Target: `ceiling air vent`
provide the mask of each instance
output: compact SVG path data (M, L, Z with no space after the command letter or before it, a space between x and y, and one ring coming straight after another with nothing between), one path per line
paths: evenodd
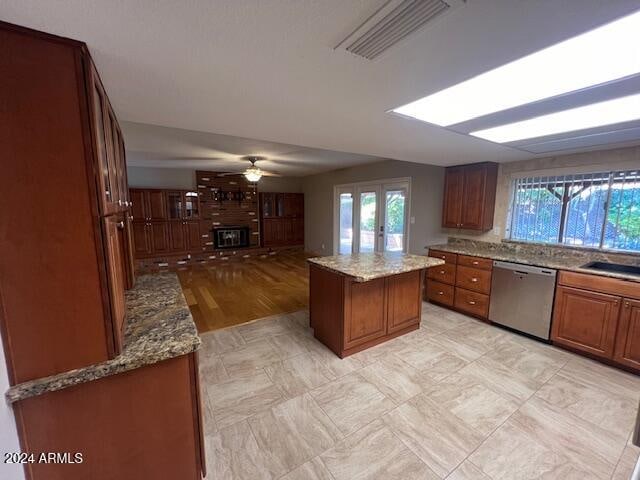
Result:
M337 45L334 49L342 49L367 59L372 60L408 36L421 28L430 21L444 13L453 9L467 0L400 0L399 0L389 0L355 30Z

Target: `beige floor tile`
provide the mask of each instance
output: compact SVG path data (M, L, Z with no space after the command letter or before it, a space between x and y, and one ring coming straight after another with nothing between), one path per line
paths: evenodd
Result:
M509 340L496 347L493 351L487 353L486 357L515 371L523 376L528 377L541 384L547 381L565 365L567 361L565 357L560 357L551 351L546 352L540 348L535 348L531 344L528 349L524 344L513 342L511 337Z
M274 479L279 477L285 473L278 464L272 461L259 447L246 421L225 428L216 434L205 438L208 472L207 479L216 480L241 480Z
M204 333L200 336L202 343L201 350L208 355L218 355L235 349L245 344L245 341L236 328L233 327Z
M280 391L269 378L266 373L262 372L255 375L231 379L206 388L207 399L209 403L218 428L223 428L234 423L245 419L252 415L269 409L284 400Z
M258 370L268 365L282 360L280 353L268 339L252 341L234 350L221 355L222 361L227 372L230 377L253 374Z
M478 468L470 462L471 461L466 460L451 473L450 475L446 477L446 480L491 480L491 478L487 476Z
M480 433L473 429L461 419L435 403L424 394L420 394L384 416L383 420L406 445L440 477L444 477L450 473L481 443L484 438Z
M490 349L481 345L477 342L473 341L457 332L454 330L449 330L441 334L435 336L430 339L430 342L438 346L448 352L457 356L467 362L473 362L487 352Z
M199 355L199 363L200 381L211 385L228 379L229 377L220 357L215 355Z
M303 338L301 334L293 333L287 333L289 334L277 335L269 337L268 340L274 347L282 359L293 357L304 353L308 353L308 351L305 347L305 345L308 340Z
M427 396L437 404L459 417L483 435L488 435L500 425L514 412L518 409L519 403L494 391L490 385L485 385L479 378L458 373L448 377L427 391Z
M352 373L331 382L312 391L311 394L320 406L345 435L353 432L379 417L389 410L395 407L394 402L383 394L371 383L367 381L357 373Z
M329 382L335 378L331 371L309 353L290 358L286 360L268 365L265 370L273 382L281 391L285 398L293 398Z
M432 472L380 421L376 420L346 438L321 456L323 461L327 468L336 480L388 480L437 479L438 477Z
M337 356L337 355L315 339L311 339L306 346L314 360L320 362L329 371L331 375L337 378L356 371L363 367L363 363L354 356L350 356L343 359Z
M579 465L572 464L568 457L564 456L560 450L556 450L541 443L516 422L509 420L499 428L467 459L485 474L494 480L567 479L584 480L594 478L592 474L581 469Z
M619 395L623 395L636 400L640 400L640 376L629 373L595 362L595 361L574 355L562 370L567 376L578 381L584 385L591 386L610 392L614 392Z
M636 464L640 455L640 448L633 446L626 446L619 460L611 480L630 480Z
M435 344L428 340L422 339L420 341L416 341L409 343L396 354L399 358L423 373L430 379L436 382L459 370L468 363L458 356L449 352L445 347Z
M342 434L329 418L315 402L310 395L306 394L282 403L268 411L255 415L248 420L257 442L262 451L280 467L285 471L290 471L315 457L333 446L335 442L343 438Z
M575 464L599 478L609 478L613 472L619 458L626 444L627 438L614 435L607 431L597 426L548 403L537 397L533 397L522 406L511 418L521 426L526 432L548 448L561 453Z
M536 396L555 406L567 411L583 419L607 430L617 436L627 437L633 427L638 408L638 404L635 400L612 391L606 391L591 385L585 385L580 381L569 377L566 373L560 372L541 387Z
M521 403L527 400L542 384L536 381L486 357L483 357L460 370L460 374L477 378L482 384L505 397Z
M363 365L369 365L378 361L383 358L386 358L402 350L406 345L406 338L420 331L416 330L406 335L396 338L375 346L354 354L347 358L357 361Z
M215 418L212 407L209 400L207 384L201 381L201 400L203 423L203 431L204 435L211 435L215 434L218 430L217 424Z
M367 380L373 384L385 395L393 400L397 405L420 393L425 389L436 384L425 375L396 356L391 355L360 370L359 373Z
M318 456L310 461L293 470L283 477L282 480L334 480L322 461Z
M239 333L246 342L250 342L255 340L262 339L268 336L286 334L290 332L286 315L276 315L262 319L261 319L235 327Z

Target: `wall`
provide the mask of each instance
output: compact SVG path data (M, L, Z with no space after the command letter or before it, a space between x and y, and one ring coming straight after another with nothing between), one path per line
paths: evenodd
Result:
M133 187L158 188L167 188L190 189L195 188L195 169L189 169L146 167L129 166L127 169L129 185ZM301 178L295 177L270 177L264 176L259 182L259 191L266 192L288 192L297 193L302 191L302 183Z
M10 406L2 399L0 402L0 454L3 458L0 458L0 478L4 480L24 480L24 475L22 465L10 464L6 464L2 461L4 458L4 453L15 452L19 452L20 450L13 412ZM0 339L0 392L6 392L9 386L7 370L2 348L2 339Z
M558 175L578 173L591 173L616 170L640 169L640 147L632 147L542 158L501 164L499 168L493 230L481 233L454 229L442 229L442 233L451 236L461 237L492 242L498 242L506 236L506 228L508 212L511 201L511 186L514 178L525 176L548 175Z
M335 185L367 181L406 177L411 177L411 199L410 216L415 218L415 223L409 225L409 253L424 253L425 245L443 242L447 238L441 231L441 212L444 171L442 167L390 160L380 162L333 171L303 178L303 191L305 195L305 246L307 251L322 255L331 255L333 251L333 191Z

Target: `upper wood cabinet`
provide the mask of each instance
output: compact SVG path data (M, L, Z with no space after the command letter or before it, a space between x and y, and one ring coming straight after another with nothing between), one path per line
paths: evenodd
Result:
M487 162L476 164L448 167L445 171L442 224L444 228L456 228L485 231L493 228L493 220L497 179L497 164Z
M260 194L260 212L261 236L262 246L267 247L276 246L299 245L304 243L304 195L300 193L282 193L266 192Z
M194 220L199 218L199 199L197 191L176 190L166 191L167 207L167 218L170 220L185 220L189 219Z
M167 207L167 198L165 190L155 189L130 189L130 195L132 204L131 207L134 222L157 221L168 220Z
M0 251L10 253L0 255L0 323L11 385L98 363L114 357L120 352L124 289L128 282L126 269L131 253L120 223L126 210L126 177L124 143L116 117L85 44L0 22L0 46L11 55L0 55L0 171L0 215L4 229L0 239Z

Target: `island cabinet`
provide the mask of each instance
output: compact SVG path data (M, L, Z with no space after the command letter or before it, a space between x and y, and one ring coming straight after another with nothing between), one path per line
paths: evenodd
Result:
M640 283L637 282L580 273L563 271L559 273L551 332L551 339L554 343L633 370L640 371Z
M443 199L442 226L446 228L452 228L483 231L490 230L493 226L498 165L490 162L450 167L445 168L444 194Z
M366 277L359 277L343 259L336 260L342 265L327 268L335 257L322 257L310 260L310 321L316 338L342 358L418 328L421 320L421 293L423 285L424 269L433 264L438 264L443 262L420 256L408 256L417 258L419 263L406 271L390 268L388 273L379 271ZM354 257L356 262L370 257L374 259L377 254L362 254Z
M123 136L115 114L88 50L84 43L0 22L0 129L0 214L2 229L0 236L0 323L10 383L14 384L67 371L114 358L122 350L123 290L133 283L131 242L130 201L128 197Z

